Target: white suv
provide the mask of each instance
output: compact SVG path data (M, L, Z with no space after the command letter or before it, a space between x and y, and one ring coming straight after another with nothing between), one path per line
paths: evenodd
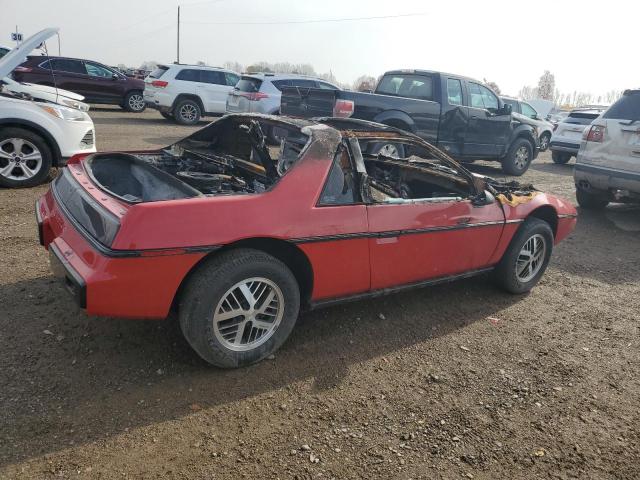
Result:
M46 181L51 167L64 165L67 159L75 154L95 152L94 133L94 125L88 114L84 111L41 99L37 100L20 93L15 93L2 88L0 92L0 187L30 187ZM23 62L27 54L50 37L57 33L57 29L50 28L42 31L27 39L0 59L0 78L4 78Z
M583 134L593 120L597 118L605 108L580 108L571 111L566 118L554 126L554 131L550 140L549 147L552 153L552 159L555 164L567 164L571 158L577 154L580 147L580 142Z
M166 119L173 119L178 123L185 125L192 125L197 123L202 115L220 115L225 113L227 97L241 77L232 71L215 67L173 64L171 65L159 65L145 80L144 100L147 106L158 110Z
M584 208L603 208L611 201L627 203L640 203L640 88L624 91L624 95L599 117L584 131L574 170L577 202Z

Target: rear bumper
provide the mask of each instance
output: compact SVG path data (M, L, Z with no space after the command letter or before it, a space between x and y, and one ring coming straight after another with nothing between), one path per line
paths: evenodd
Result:
M36 218L40 243L49 251L50 265L53 274L60 279L77 304L89 314L113 317L163 319L168 315L177 292L182 282L192 268L205 256L206 252L189 253L169 251L160 252L146 251L98 249L74 225L75 220L68 218L50 191L36 202Z
M611 194L613 197L614 191L626 191L634 195L640 195L640 173L626 171L622 171L610 168L585 164L581 163L576 163L574 170L574 178L576 186L583 190Z
M552 151L557 151L566 152L574 154L577 154L580 148L580 144L572 143L569 142L551 141L548 148Z

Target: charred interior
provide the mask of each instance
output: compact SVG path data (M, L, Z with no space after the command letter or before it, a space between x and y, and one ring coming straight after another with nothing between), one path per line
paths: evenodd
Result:
M131 203L188 198L203 196L260 193L269 190L299 158L309 139L297 125L260 118L237 116L216 122L188 137L158 152L147 154L95 154L87 162L87 168L94 181L107 191L121 199Z

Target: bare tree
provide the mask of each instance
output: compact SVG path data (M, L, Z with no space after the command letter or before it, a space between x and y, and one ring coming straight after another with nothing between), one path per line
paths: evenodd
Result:
M196 65L201 66L206 66L206 63L204 61L200 60L199 59L196 63Z
M140 70L151 71L155 70L157 68L158 62L156 61L146 61L141 64L139 68Z
M368 75L363 75L358 77L353 84L353 90L361 92L366 91L370 91L374 90L376 83L375 77Z
M555 86L555 76L548 70L546 70L540 78L538 84L537 93L538 97L543 99L552 101L554 96Z
M236 61L225 61L223 65L224 68L240 73L244 71L245 70L243 65Z
M499 95L501 94L501 90L497 84L496 82L490 81L488 81L485 77L484 79L484 83L492 89L495 93Z
M536 88L529 86L523 86L520 90L517 96L523 100L531 100L537 98L538 96L537 88Z

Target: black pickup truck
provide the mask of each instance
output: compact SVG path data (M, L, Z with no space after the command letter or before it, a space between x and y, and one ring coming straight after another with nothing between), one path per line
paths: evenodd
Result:
M301 117L350 117L372 121L392 126L414 133L461 161L486 160L500 161L506 174L519 176L525 172L538 153L538 133L536 127L522 122L512 117L510 105L504 103L490 88L475 80L461 76L432 71L416 70L397 70L386 72L380 79L374 92L367 93L295 87L283 87L280 114ZM374 153L381 152L391 156L403 157L402 145L390 143L373 145Z

